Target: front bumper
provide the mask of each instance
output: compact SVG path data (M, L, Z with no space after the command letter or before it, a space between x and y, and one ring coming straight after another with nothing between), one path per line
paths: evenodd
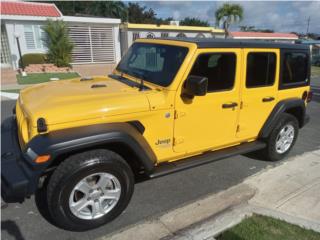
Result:
M6 119L1 126L1 146L2 150L1 161L1 196L4 201L9 203L14 202L23 202L25 198L30 196L36 191L40 174L38 170L34 169L32 165L28 160L26 155L21 150L18 141L17 131L17 127L16 122L14 117Z

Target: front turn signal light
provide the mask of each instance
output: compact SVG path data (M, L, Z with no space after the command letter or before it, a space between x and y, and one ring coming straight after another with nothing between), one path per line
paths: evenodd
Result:
M40 155L42 156L38 156L35 160L36 163L43 163L47 162L50 158L50 155Z

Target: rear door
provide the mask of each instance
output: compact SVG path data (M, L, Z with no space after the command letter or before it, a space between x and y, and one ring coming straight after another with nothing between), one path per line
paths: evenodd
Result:
M242 140L248 140L256 138L258 134L277 102L277 98L279 75L279 71L280 53L279 49L243 49L243 56L244 66L241 84L241 98L240 111L239 124L237 133L237 137Z

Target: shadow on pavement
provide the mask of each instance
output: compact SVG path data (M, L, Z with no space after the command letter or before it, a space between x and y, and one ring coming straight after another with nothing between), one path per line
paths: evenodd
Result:
M23 240L25 239L22 234L19 227L18 226L15 222L10 220L5 220L7 221L2 221L1 224L2 231L4 231L8 233L8 235L12 236L15 240Z

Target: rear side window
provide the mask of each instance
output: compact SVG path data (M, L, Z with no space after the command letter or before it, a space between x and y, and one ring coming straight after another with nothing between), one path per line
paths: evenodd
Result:
M267 53L259 52L254 52L247 54L247 67L246 82L246 86L247 88L258 87L270 86L274 84L275 79L276 65L276 54L271 52Z
M284 57L282 69L282 84L284 85L297 84L301 83L303 84L308 82L308 54L306 53L300 52L302 53L296 52L285 52L283 56Z
M236 62L236 55L233 53L214 53L210 54L204 54L200 55L193 66L192 71L191 69L190 75L194 75L198 76L207 77L208 79L208 92L213 92L217 91L230 90L233 88L235 78Z

